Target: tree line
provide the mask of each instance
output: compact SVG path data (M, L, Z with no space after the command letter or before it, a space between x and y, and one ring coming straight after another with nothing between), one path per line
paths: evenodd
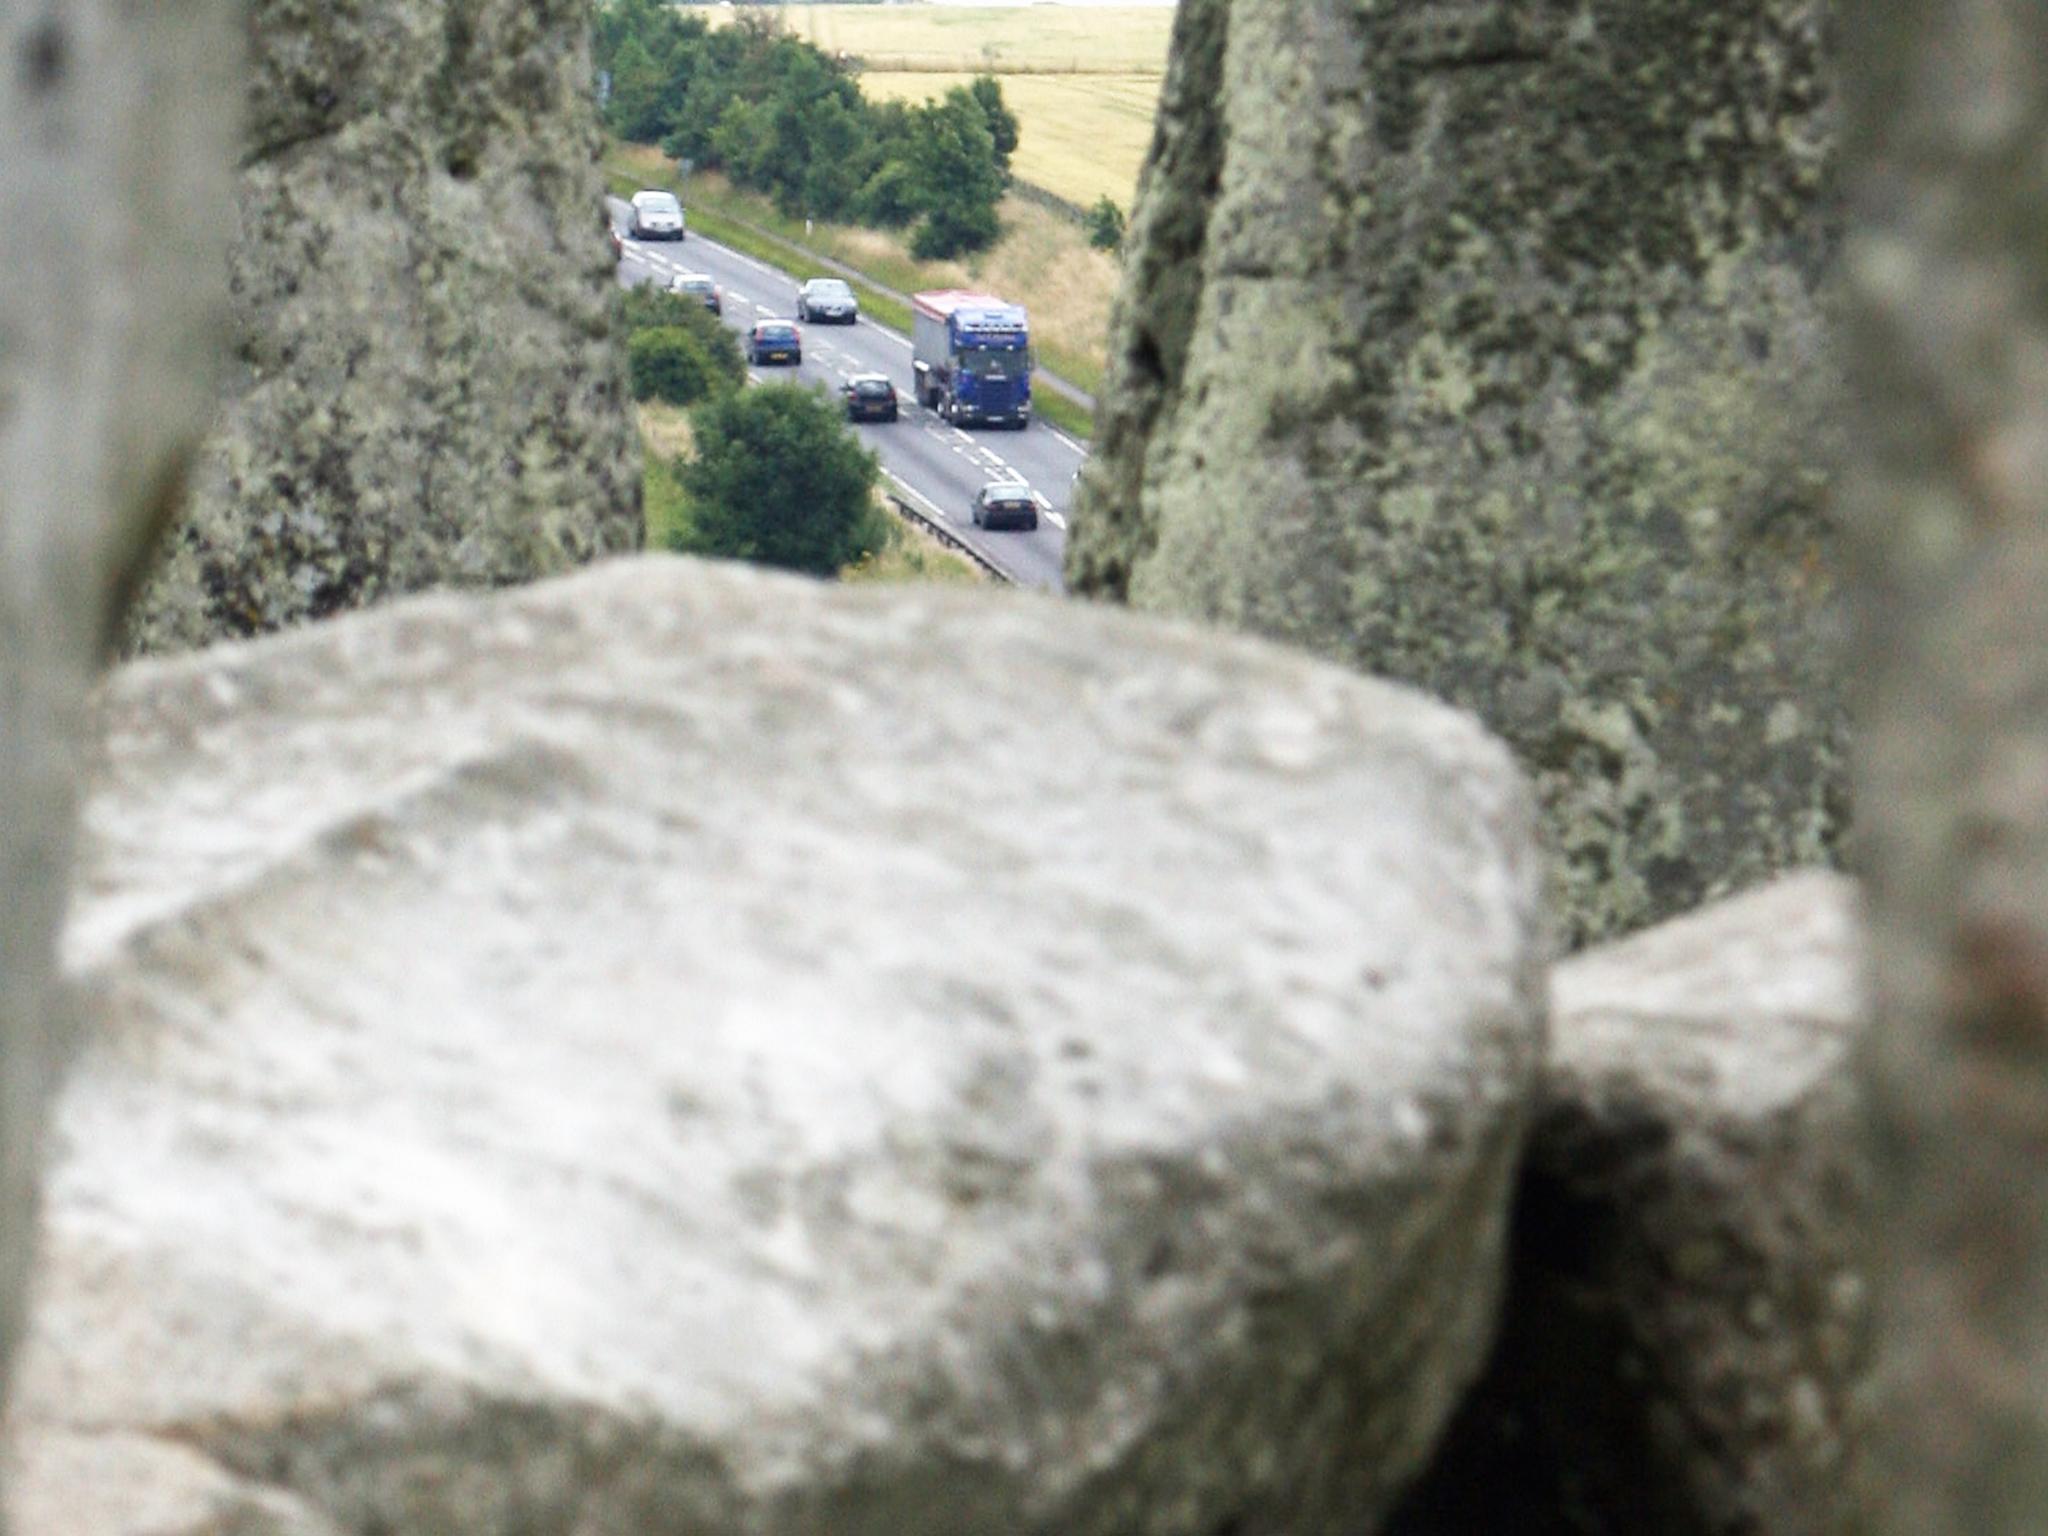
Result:
M724 172L735 184L768 194L784 214L898 229L913 226L912 251L921 258L945 258L985 248L998 236L996 206L1006 186L1019 128L995 78L985 75L920 105L867 101L845 64L782 30L771 9L741 8L719 29L658 0L605 0L596 13L593 42L597 68L610 83L604 108L607 124L622 139L659 146L669 155Z

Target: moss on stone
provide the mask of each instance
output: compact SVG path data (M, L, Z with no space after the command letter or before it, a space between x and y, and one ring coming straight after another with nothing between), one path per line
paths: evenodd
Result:
M1069 578L1080 591L1259 629L1475 708L1519 748L1543 787L1571 939L1633 927L1787 863L1827 856L1839 831L1841 710L1833 652L1833 535L1821 503L1833 452L1835 373L1822 326L1836 222L1827 173L1833 123L1820 0L1600 0L1361 8L1318 0L1215 0L1182 18L1159 142L1133 222L1133 256L1112 343L1121 357L1072 533ZM1619 708L1635 723L1626 752L1586 731ZM1765 732L1777 702L1800 700L1796 732Z
M130 648L157 652L275 629L431 586L493 587L530 580L640 545L637 446L605 314L610 278L598 221L597 128L588 92L587 9L576 0L360 0L336 6L261 0L250 18L255 64L238 236L230 254L242 375L198 468L192 505L168 546L130 626Z

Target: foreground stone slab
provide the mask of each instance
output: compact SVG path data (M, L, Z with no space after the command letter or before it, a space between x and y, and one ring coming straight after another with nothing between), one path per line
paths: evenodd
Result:
M377 1531L456 1533L1344 1533L1365 1530L1423 1456L1485 1352L1498 1296L1508 1188L1539 1050L1541 981L1532 806L1504 751L1465 717L1414 695L1261 646L1033 600L848 592L739 570L654 559L487 600L435 598L116 676L104 783L93 800L70 958L112 1013L59 1108L46 1250L18 1412L17 1536Z
M1871 1179L1851 1056L1865 1029L1860 936L1853 883L1825 872L1805 872L1569 961L1553 974L1552 1061L1519 1199L1509 1308L1500 1349L1438 1463L1394 1528L1399 1536L1513 1532L1535 1536L1828 1536L1855 1528L1856 1457L1867 1426L1869 1277L1863 1239Z

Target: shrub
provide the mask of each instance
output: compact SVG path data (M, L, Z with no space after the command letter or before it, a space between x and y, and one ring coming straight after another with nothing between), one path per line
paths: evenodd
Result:
M636 400L653 399L687 406L731 387L720 375L700 339L682 327L656 326L634 332L628 341L629 375L632 393Z
M1113 251L1120 250L1126 230L1126 218L1120 206L1105 194L1084 215L1084 225L1092 247Z
M627 340L630 377L636 378L636 398L651 398L638 392L637 374L632 374L632 337L653 330L681 330L694 339L710 380L705 394L738 387L745 381L746 365L736 337L696 299L671 293L648 283L621 292L614 302L614 332Z
M872 497L878 462L848 430L836 405L818 391L778 384L718 397L694 413L697 458L680 469L691 506L690 552L752 561L828 577L874 551L885 534L875 519Z

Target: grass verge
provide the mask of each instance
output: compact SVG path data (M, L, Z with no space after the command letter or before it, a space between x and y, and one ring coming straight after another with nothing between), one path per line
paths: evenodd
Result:
M840 580L854 584L893 584L921 582L949 585L979 585L989 580L981 569L902 516L886 498L878 496L879 516L886 531L882 549L841 571Z

